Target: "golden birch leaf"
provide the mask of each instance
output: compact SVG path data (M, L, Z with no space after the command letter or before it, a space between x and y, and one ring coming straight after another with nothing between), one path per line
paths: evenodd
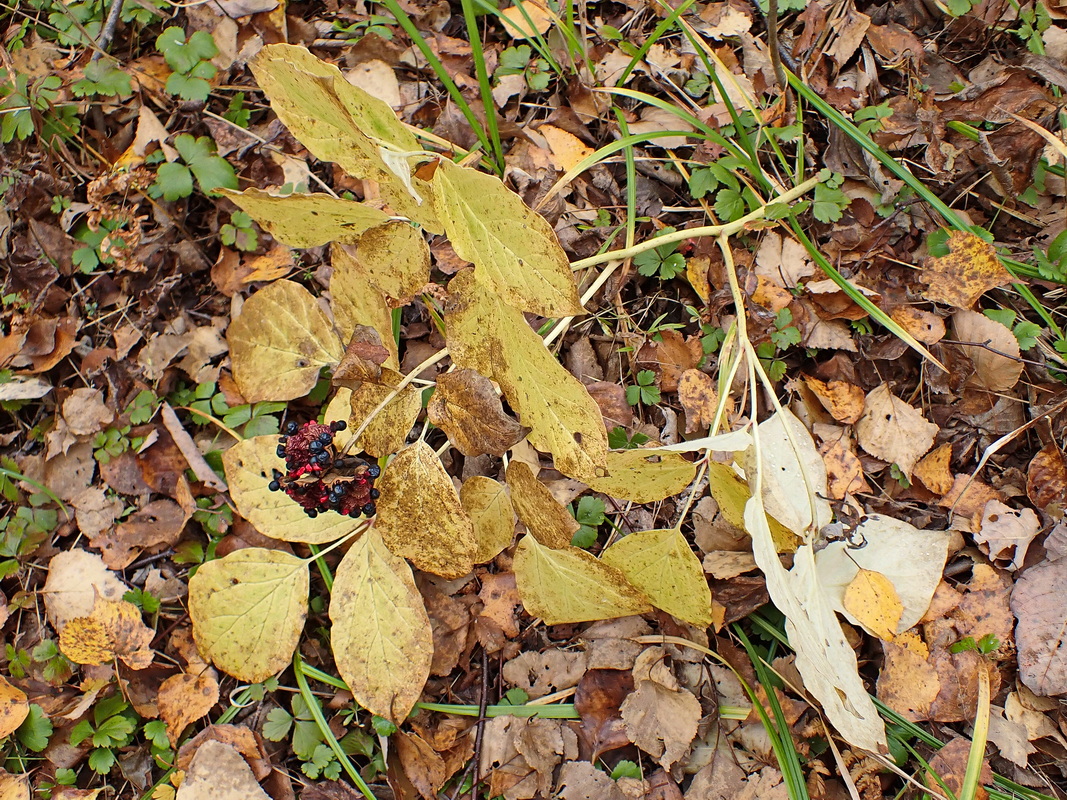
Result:
M507 486L485 476L472 476L465 481L460 490L460 498L464 509L472 521L477 545L473 560L475 564L487 563L512 543L515 533L515 514Z
M455 165L447 159L441 159L433 178L436 211L457 254L475 265L475 275L489 293L496 294L507 306L549 317L585 314L568 260L550 224L496 177Z
M397 452L403 447L421 408L421 392L414 387L409 385L387 403L376 415L360 437L358 445L361 450L377 458L383 457ZM390 386L363 382L351 394L349 425L354 429L360 427L364 420L394 391ZM399 382L399 376L395 376L395 382Z
M539 481L527 464L513 459L508 465L505 478L511 490L512 503L519 518L526 526L531 534L544 546L557 549L569 547L573 536L581 526L562 505L556 501L547 487Z
M392 311L381 292L369 279L348 248L336 245L331 248L332 276L330 280L331 305L342 341L348 343L358 325L370 326L377 331L383 345L389 350L390 356L381 366L394 370L399 370L398 350L392 327Z
M251 683L261 682L287 666L297 645L307 613L309 584L309 570L306 562L284 551L247 548L203 564L189 582L189 610L195 640L202 655L223 671L239 680Z
M589 484L590 488L616 498L642 503L655 502L680 493L691 483L697 468L680 454L632 449L620 451L608 451L606 464L607 476L593 479Z
M506 413L489 379L470 369L459 369L438 377L434 394L427 405L427 414L431 422L445 432L453 446L466 456L476 456L486 454L503 455L530 432Z
M157 701L161 717L166 725L168 738L172 747L176 747L183 731L190 724L207 715L219 700L220 692L215 671L209 670L198 675L181 673L169 677L160 685Z
M506 305L478 284L470 271L460 272L450 283L451 307L446 316L448 348L457 367L474 369L497 382L522 425L532 428L528 439L536 449L553 454L556 469L570 477L587 482L602 473L607 455L607 435L599 408L584 386L558 362L519 310Z
M231 497L239 513L261 533L269 537L286 541L322 544L334 541L353 531L359 522L339 514L321 514L311 519L300 506L283 492L271 492L267 486L273 478L273 469L285 471L285 461L277 456L278 437L268 435L255 437L238 442L223 453L223 463Z
M13 733L21 725L28 715L29 707L26 694L20 689L11 684L4 675L0 675L0 739L5 738Z
M967 310L959 310L951 317L957 340L968 344L957 345L974 364L975 373L968 383L991 392L1007 392L1017 384L1022 374L1024 366L1020 358L1020 348L1018 340L1010 328L979 313Z
M700 559L693 553L681 532L674 529L661 529L631 533L602 552L601 561L619 570L630 584L642 591L655 607L698 627L705 628L712 625L711 594Z
M321 368L339 362L344 351L330 321L309 292L302 285L282 279L259 291L245 303L240 314L231 324L227 333L233 368L233 376L246 400L250 402L291 400L306 395L316 384Z
M387 465L377 483L380 494L377 504L376 525L385 543L393 553L409 559L420 570L448 578L458 578L470 572L477 547L473 526L447 473L431 447L421 440L405 448Z
M60 632L59 647L62 653L75 663L86 665L98 665L110 662L117 657L134 669L146 669L155 658L150 646L155 633L143 623L141 609L126 600L113 601L98 597L89 616L71 619Z
M869 632L886 641L892 641L903 612L903 607L893 584L888 577L880 572L864 569L860 569L845 589L843 599L844 608Z
M526 536L520 541L515 553L514 567L519 595L527 612L550 625L607 619L649 612L651 608L647 598L627 581L622 573L585 551L575 547L555 549L542 546L533 536Z
M369 281L388 297L391 305L395 307L406 305L430 282L430 251L423 234L419 229L402 220L389 220L368 230L359 238L358 246L352 256L354 268L358 269Z
M922 280L929 285L924 294L927 300L969 310L985 292L1011 282L1012 276L1001 263L994 247L971 232L952 231L947 242L950 253L945 256L928 259L922 274Z
M0 768L0 800L30 800L31 796L31 792L28 774L14 774Z
M432 632L424 601L415 585L409 565L390 551L376 529L372 528L362 535L345 555L336 572L329 610L332 626L332 646L337 667L358 703L373 713L400 724L419 697L429 674L433 651Z
M331 242L354 243L366 230L389 220L388 214L365 204L322 194L293 194L279 197L253 187L242 192L219 190L279 241L292 247L307 248L320 246Z

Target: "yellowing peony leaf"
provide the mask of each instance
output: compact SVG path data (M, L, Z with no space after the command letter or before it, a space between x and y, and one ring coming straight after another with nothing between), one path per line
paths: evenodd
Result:
M397 214L417 221L434 232L441 232L427 201L419 203L404 184L412 179L417 193L426 198L431 192L425 183L393 171L382 155L383 146L404 153L420 150L417 140L402 124L388 105L348 82L336 67L318 59L305 48L286 44L265 46L250 64L259 85L269 98L273 109L292 134L320 160L333 162L355 177L377 181L383 197Z
M704 629L712 624L711 594L700 560L691 549L680 531L662 529L637 532L627 535L604 551L600 560L620 571L631 585L644 592L654 606L676 617Z
M430 281L430 251L423 234L419 229L402 220L390 220L368 230L359 238L358 247L352 256L352 268L357 269L369 281L390 299L391 304L396 307L408 304Z
M497 381L522 425L532 428L528 439L537 449L552 453L556 468L568 476L588 482L602 472L607 455L607 435L599 408L583 385L559 364L518 310L505 305L479 285L468 270L457 275L449 284L452 305L446 317L448 346L456 366L473 369Z
M519 595L527 612L542 619L550 625L606 619L648 612L651 607L646 597L626 581L622 573L583 550L575 547L556 549L544 547L530 535L520 541L515 553L514 569Z
M390 351L390 357L381 366L394 370L399 369L399 362L397 344L392 328L392 311L382 294L368 278L348 248L336 245L331 250L332 276L330 280L331 306L342 341L347 344L357 326L364 325L374 328L378 333L382 343Z
M377 527L385 543L393 553L411 560L416 567L427 572L449 578L461 577L471 571L476 544L473 526L462 505L450 478L432 448L423 441L418 441L400 451L384 470L377 484L381 494L377 502Z
M59 649L73 662L86 665L98 665L110 662L117 657L133 669L145 669L152 663L154 656L150 646L155 633L143 623L140 609L126 600L112 601L97 597L90 616L71 619L60 632Z
M442 158L433 178L437 216L441 219L457 255L475 264L475 275L488 292L498 295L503 304L549 317L585 314L569 262L548 222L524 203L521 198L495 177L456 165Z
M231 497L240 514L261 533L272 538L288 541L321 544L334 541L354 530L359 522L338 514L322 514L312 520L298 504L282 492L271 492L267 486L273 478L272 469L285 470L285 461L277 456L278 436L258 436L237 443L223 453L223 462Z
M548 488L537 479L528 465L517 460L512 460L507 467L506 479L511 491L512 502L519 517L534 537L544 546L557 549L569 547L573 536L580 528L579 524L562 505L555 500Z
M360 449L377 458L393 454L402 448L421 408L421 392L409 385L393 398L376 415L360 437L358 445ZM364 420L394 391L390 386L364 382L351 393L349 425L354 429L360 427ZM390 379L399 383L399 375Z
M367 229L385 222L390 218L385 212L359 202L338 198L325 194L293 194L280 197L258 189L251 188L241 192L222 190L225 195L279 241L293 247L307 248L320 246L331 242L354 243Z
M251 683L261 682L287 666L297 645L307 612L309 584L308 563L286 552L247 547L219 559L203 564L189 582L189 612L198 649L220 669L239 680Z
M487 563L512 543L515 533L515 515L507 486L485 476L472 476L463 483L460 492L461 503L473 524L477 545L473 560L475 564Z
M860 569L844 591L843 604L853 617L859 621L865 629L884 640L892 641L901 618L903 607L891 581L882 573L864 569Z
M227 335L230 347L234 378L246 400L250 402L289 400L305 395L316 385L321 367L338 363L344 352L329 320L310 293L302 285L282 279L255 293L244 305L241 314L231 323Z
M432 632L423 599L416 587L409 564L389 551L376 529L369 529L350 549L337 569L329 609L332 625L332 644L337 667L359 704L374 713L398 723L402 722L417 700L428 677L433 653Z
M458 369L439 376L436 383L436 389L426 408L429 420L445 432L453 446L466 456L476 456L486 454L503 455L530 432L503 410L502 404L490 380L474 370Z
M637 449L620 451L609 451L606 464L607 476L593 479L589 484L592 489L610 496L639 503L655 502L680 493L692 482L697 467L677 453L662 453Z

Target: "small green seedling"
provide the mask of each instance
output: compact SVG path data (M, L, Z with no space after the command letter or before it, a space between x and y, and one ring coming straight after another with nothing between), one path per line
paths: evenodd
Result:
M227 160L217 154L214 141L206 136L195 138L187 133L175 137L174 146L183 160L161 164L157 172L157 179L149 188L149 193L153 198L162 196L165 201L171 202L190 196L193 192L194 177L202 192L211 195L218 188L237 189L238 183L233 167Z
M531 91L542 92L547 89L551 78L551 72L548 64L544 59L532 57L532 51L529 45L521 45L505 49L500 55L499 65L494 74L497 78L508 75L523 75L527 85Z
M657 276L663 280L669 280L684 272L686 267L685 257L678 252L679 243L669 243L644 252L633 258L639 274L648 277ZM656 237L673 233L677 230L672 227L667 227L656 233Z
M79 97L107 96L114 97L127 97L132 95L132 84L130 76L118 68L114 62L106 59L102 59L89 63L84 70L84 78L76 82L72 88L73 93Z
M92 719L83 719L74 726L70 734L70 744L75 747L89 739L93 748L89 754L88 763L91 769L101 775L109 773L117 760L115 751L131 743L137 729L139 718L120 693L97 701L93 706Z
M218 49L211 35L204 31L196 31L187 40L181 28L173 26L164 30L156 39L156 47L163 55L168 65L173 71L166 83L166 91L189 101L206 101L211 89L209 81L217 75L217 69L209 60L218 55Z
M635 449L642 446L650 440L650 437L640 432L634 432L633 436L628 436L625 428L620 426L612 429L608 434L608 444L611 449Z
M1000 641L993 633L988 633L976 641L973 637L968 636L961 639L949 647L949 651L954 654L966 651L976 652L982 655L988 655L997 650L1000 646Z
M637 385L626 386L626 395L627 401L631 406L642 405L654 405L660 402L661 398L660 390L655 384L656 375L654 371L648 370L643 370L637 373Z
M220 230L220 238L223 244L244 251L254 251L258 245L258 237L251 218L246 212L236 212L231 215L231 222L222 226Z
M587 549L596 542L599 528L605 521L606 506L603 500L587 494L580 499L576 510L572 507L571 511L577 521L581 526L572 537L571 544L576 547Z

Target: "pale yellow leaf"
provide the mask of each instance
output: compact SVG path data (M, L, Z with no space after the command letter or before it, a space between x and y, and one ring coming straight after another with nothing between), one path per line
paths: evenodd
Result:
M407 305L430 281L430 252L422 231L403 220L391 220L368 230L359 238L358 245L352 257L352 268L359 271L388 298L393 307Z
M427 200L431 190L426 184L411 177L405 161L398 165L387 162L382 152L407 153L420 150L417 140L402 124L388 105L348 82L336 67L318 59L303 47L283 44L265 46L250 64L259 86L270 99L271 107L294 136L320 160L333 162L353 176L378 182L382 196L396 214L416 221L433 232L441 231ZM410 181L423 202L419 202L406 185Z
M403 447L421 408L421 392L414 387L409 385L393 398L378 412L360 437L358 445L361 450L377 458L391 455ZM349 424L352 429L358 428L393 391L391 386L364 382L351 393ZM395 376L395 382L399 382L399 376Z
M498 296L500 301L517 309L551 317L584 314L570 264L551 226L496 177L458 166L444 158L438 166L433 179L437 212L457 254L475 265L475 275L486 290Z
M514 459L507 466L506 480L511 490L511 500L516 512L531 534L544 546L557 549L568 547L574 534L581 526L552 495L549 489L537 479L528 465Z
M20 689L11 684L6 677L0 674L0 740L14 733L26 718L29 712L29 707L26 694Z
M607 435L599 408L584 386L563 368L528 324L520 311L506 305L478 284L468 270L459 274L450 282L449 289L453 302L446 316L448 346L456 366L474 369L497 381L520 422L531 429L529 440L537 449L552 453L557 470L584 482L602 474L607 454Z
M336 571L329 612L332 623L332 644L337 667L359 704L371 712L401 724L418 699L428 677L433 653L433 638L424 600L416 588L409 565L389 550L376 530L372 528L362 535L347 553Z
M0 800L30 800L31 794L30 789L29 776L25 774L12 774L0 768Z
M472 523L464 510L452 481L432 448L423 441L418 441L400 451L384 470L377 485L381 494L377 502L377 528L386 544L393 553L409 559L418 569L448 578L459 578L471 570L477 545Z
M273 469L285 471L285 461L277 456L278 437L269 435L250 438L237 443L223 453L223 463L231 497L240 514L261 533L272 538L288 541L321 544L336 540L355 529L359 522L339 514L327 513L311 519L300 506L283 492L271 492L268 486L273 477Z
M512 543L515 532L515 514L507 486L485 476L472 476L463 483L460 492L461 502L474 527L477 546L473 559L475 564L487 563Z
M530 535L520 541L515 553L514 570L520 597L527 612L550 625L606 619L648 612L651 607L646 597L626 580L622 573L583 550L573 547L554 549L542 546Z
M293 247L307 248L320 246L331 242L348 243L356 241L367 229L387 221L390 217L382 211L362 203L321 194L292 194L280 197L253 187L242 192L219 190L278 240Z
M711 594L701 562L678 529L660 529L631 533L602 552L601 561L619 570L633 586L644 592L654 606L698 627L709 627L712 623Z
M892 394L888 384L882 384L868 394L863 415L855 426L857 441L862 448L872 455L884 461L897 464L906 477L910 477L913 469L919 460L930 448L939 429L937 425L926 420L920 411Z
M639 449L608 452L606 463L607 475L589 481L590 488L613 497L640 503L655 502L680 493L691 483L695 475L696 467L679 454Z
M201 565L189 582L189 612L198 649L220 669L239 680L251 683L262 682L288 665L297 645L307 612L309 585L308 563L286 552L256 548L246 548Z
M745 530L745 513L746 505L751 496L751 491L747 482L729 465L709 460L707 467L710 491L718 506L722 516L728 523L741 530ZM800 537L768 514L767 518L773 541L778 552L793 552L801 541Z
M377 330L382 343L389 351L390 356L381 366L393 370L399 370L399 360L397 344L392 327L392 311L381 291L369 278L348 248L336 245L331 250L331 263L333 270L330 282L331 306L342 342L349 342L357 326L365 325ZM349 419L346 412L344 419Z
M175 800L270 800L270 796L259 785L247 761L235 747L216 739L205 739L195 751L176 794Z
M244 305L241 314L230 325L227 335L230 348L234 378L247 402L282 401L297 398L307 394L316 384L322 367L337 364L344 351L330 321L309 292L302 285L283 279L255 293Z
M97 596L112 600L120 600L129 589L114 572L108 570L100 554L74 549L59 552L52 557L48 566L48 577L41 591L43 597L48 618L58 632L73 618L88 616L92 612Z
M904 609L892 583L882 572L860 569L844 591L843 606L869 632L885 641L892 641L899 624Z

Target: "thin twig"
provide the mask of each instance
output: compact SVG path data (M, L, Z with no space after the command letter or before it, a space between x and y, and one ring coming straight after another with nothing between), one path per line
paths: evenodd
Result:
M778 0L768 0L767 29L768 46L770 51L770 57L777 81L782 94L786 112L792 111L792 99L786 74L781 59L778 37Z
M98 61L107 51L107 49L115 33L121 12L123 0L112 0L106 21L101 31L97 44L97 48L91 56L90 63Z
M482 647L482 667L481 686L474 756L474 775L471 790L471 800L477 800L478 788L481 779L480 764L485 728L488 691L488 652Z

